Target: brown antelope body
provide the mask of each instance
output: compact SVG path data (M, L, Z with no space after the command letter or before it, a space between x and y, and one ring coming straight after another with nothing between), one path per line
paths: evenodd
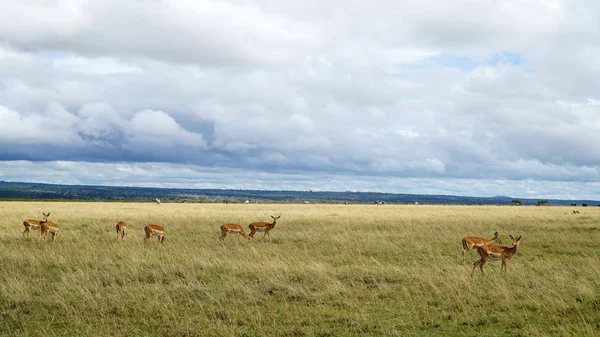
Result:
M41 221L40 224L40 233L43 239L46 240L46 237L48 233L50 233L52 238L52 242L54 242L59 230L58 225L52 222L46 220L45 221Z
M116 225L117 240L119 237L122 241L127 233L126 230L126 224L123 222L118 222Z
M495 232L493 238L489 240L481 237L467 237L463 238L462 243L463 247L462 252L462 256L463 264L465 261L465 255L469 250L477 248L484 246L489 246L496 242L503 244L497 232Z
M151 225L147 225L144 229L146 234L144 241L146 242L153 236L157 236L158 238L158 242L163 243L165 238L165 231L163 227L157 225L149 224Z
M220 227L222 233L220 239L223 240L228 235L226 234L238 235L238 241L239 239L239 234L248 240L251 238L245 233L245 232L243 228L240 225L236 224L225 224Z
M257 231L264 232L264 237L270 237L270 236L269 232L275 227L277 219L281 218L279 217L281 216L274 217L276 216L270 216L274 219L272 223L266 222L254 222L249 225L249 227L251 231L249 235L252 239L253 237Z
M23 237L24 237L26 233L28 237L31 229L37 230L40 229L40 225L41 221L29 219L23 222L23 224L25 228L23 232ZM44 220L42 221L47 221L47 219L50 215L50 213L46 214L42 212ZM39 235L41 235L41 231L40 230Z
M512 243L513 247L499 246L483 246L478 248L477 250L480 257L474 264L472 272L471 277L473 277L476 267L479 266L483 275L483 267L488 260L502 260L501 271L507 272L507 263L517 252L518 246L521 240L521 236L515 239L511 234L510 236Z

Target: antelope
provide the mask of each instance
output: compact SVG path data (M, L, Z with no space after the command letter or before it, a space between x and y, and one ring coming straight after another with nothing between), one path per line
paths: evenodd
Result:
M249 227L251 231L249 235L252 239L253 237L257 231L260 231L265 233L263 237L270 237L270 236L269 232L275 227L277 219L281 218L279 217L281 216L274 217L276 216L270 216L274 219L272 223L264 222L254 222L249 225Z
M478 253L480 257L474 264L472 272L471 277L473 277L476 267L479 266L483 276L484 273L483 268L488 259L493 261L496 260L502 260L501 271L501 275L503 270L507 274L507 263L517 252L518 246L521 240L521 236L515 239L511 234L510 236L512 243L513 247L499 246L484 246L478 247Z
M465 261L465 255L468 251L472 249L491 245L495 242L502 244L502 242L497 232L495 232L493 238L489 240L481 237L467 237L463 238L462 243L463 247L462 252L463 265Z
M45 241L48 231L52 236L52 242L54 242L59 230L58 225L52 222L47 221L47 217L45 220L40 222L40 229L41 233L40 234L43 238Z
M25 228L23 232L23 236L24 238L26 233L27 235L28 237L31 229L38 230L40 227L40 223L41 221L29 219L23 222L23 224ZM42 212L43 216L45 222L50 215L50 213L46 214ZM39 234L41 235L41 231Z
M250 240L250 237L246 234L244 230L240 225L236 224L225 224L220 227L222 233L220 239L222 240L229 234L235 235L241 235L248 240ZM239 240L239 236L238 236L238 240Z
M127 233L126 232L126 224L123 222L118 222L116 225L117 240L118 239L120 238L122 240L123 240Z
M144 228L146 235L144 239L145 244L151 237L152 236L157 236L158 238L158 242L163 243L165 238L165 231L163 227L157 225L151 224L149 225L148 225Z
M156 197L155 202L157 205L160 205L161 201L161 199L157 198Z

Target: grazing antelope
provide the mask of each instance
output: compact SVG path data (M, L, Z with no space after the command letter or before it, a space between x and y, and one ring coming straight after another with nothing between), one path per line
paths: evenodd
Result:
M248 240L250 240L250 237L246 234L244 230L240 225L236 224L225 224L220 227L222 233L220 239L223 240L228 235L226 234L238 235L238 241L239 239L239 235L241 235Z
M120 238L122 240L123 240L127 233L126 232L126 224L123 222L118 222L116 225L117 240L118 239Z
M477 249L478 253L480 257L474 264L472 272L471 277L473 277L476 267L479 266L483 276L483 267L488 260L502 260L501 271L507 272L507 263L517 252L518 246L521 240L521 236L515 239L511 234L510 236L512 243L513 247L499 246L482 246Z
M47 234L49 231L52 237L52 242L54 242L59 230L58 225L52 222L47 221L47 217L45 220L40 222L40 234L43 238L45 241L46 239Z
M269 232L275 227L277 219L281 218L279 217L281 216L274 217L276 216L270 216L274 219L272 223L264 222L254 222L249 225L249 227L251 231L249 235L252 239L253 237L257 231L260 231L265 233L263 237L270 237L270 236Z
M495 242L502 244L502 242L497 232L495 232L493 238L489 240L481 237L467 237L463 238L462 243L463 247L462 252L463 265L465 261L465 255L468 251L472 249L491 245Z
M143 242L147 242L151 237L152 236L157 236L158 238L158 242L163 243L165 238L165 231L163 227L156 225L152 224L148 225L144 228L146 235Z
M41 221L29 219L23 222L23 224L25 228L23 232L23 236L24 238L26 233L27 235L28 237L31 229L38 230L40 227L40 223ZM43 216L45 222L50 215L50 213L46 214L42 212ZM38 234L41 235L41 232Z

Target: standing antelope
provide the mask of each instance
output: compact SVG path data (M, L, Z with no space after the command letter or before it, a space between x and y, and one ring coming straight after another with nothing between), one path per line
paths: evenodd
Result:
M472 249L491 245L495 242L502 244L502 242L497 232L495 232L493 238L489 240L481 237L467 237L463 238L462 243L463 247L462 252L463 265L465 261L465 255L468 251Z
M223 240L228 235L226 234L238 235L238 241L239 239L239 235L241 235L248 240L250 240L250 237L246 234L244 230L240 225L236 224L225 224L220 227L222 233L220 239Z
M493 261L496 260L502 260L501 271L501 275L503 270L507 273L507 263L517 252L518 246L521 240L521 236L515 239L511 234L510 236L512 243L513 247L499 246L482 246L477 249L478 253L480 257L474 264L472 272L471 277L473 277L476 267L479 266L483 276L483 267L488 259Z
M252 239L253 237L257 231L260 231L265 233L263 237L270 237L270 236L269 232L275 227L277 219L281 218L279 217L281 216L274 217L276 216L270 216L274 219L272 223L264 222L254 222L249 225L249 227L251 231L249 235Z
M120 238L122 240L123 240L127 233L126 232L126 224L123 222L118 222L116 225L117 240L118 239Z
M23 232L23 236L24 238L26 233L27 235L28 237L31 229L38 230L40 227L40 223L41 221L29 219L23 222L23 224L25 228ZM46 214L42 212L43 216L45 222L50 215L50 213ZM41 235L41 232L38 234Z
M165 231L163 227L156 225L152 224L148 225L144 228L146 235L143 242L147 242L151 237L152 236L157 236L158 238L158 242L163 243L165 238Z
M59 230L58 225L52 222L47 221L47 217L45 220L40 222L40 229L41 233L40 234L43 238L45 241L46 239L47 234L49 231L52 237L52 242L54 242Z

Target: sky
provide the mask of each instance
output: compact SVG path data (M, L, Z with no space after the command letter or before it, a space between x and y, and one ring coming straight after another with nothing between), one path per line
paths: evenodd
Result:
M570 1L550 0L313 1L163 0L136 1L0 0L0 181L132 186L290 190L356 191L483 196L505 195L526 198L600 199L600 2L593 0Z

